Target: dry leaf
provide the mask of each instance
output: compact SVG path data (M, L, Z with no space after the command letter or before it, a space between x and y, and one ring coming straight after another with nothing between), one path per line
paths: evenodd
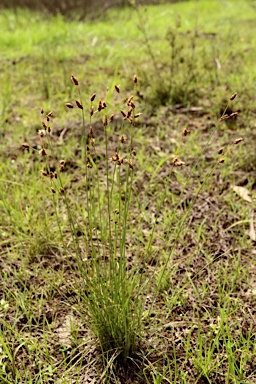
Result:
M249 190L247 188L239 186L233 186L233 190L243 199L248 202L252 203L252 199L249 194L250 194Z
M70 314L61 319L61 323L59 327L56 329L57 335L58 333L60 343L67 346L71 346L71 332L72 324L74 324L75 320L75 318Z
M251 211L250 224L249 237L254 241L256 241L256 235L254 227L253 212L254 211Z

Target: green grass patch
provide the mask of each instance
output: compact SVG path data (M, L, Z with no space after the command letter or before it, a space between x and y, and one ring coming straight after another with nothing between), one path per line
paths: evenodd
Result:
M244 383L255 384L255 267L255 118L255 38L252 27L256 11L252 1L187 1L179 3L141 7L135 6L108 12L104 19L78 22L21 10L2 12L0 16L2 31L0 39L2 92L0 98L1 143L0 234L0 381L4 383L82 383L92 379L96 383Z

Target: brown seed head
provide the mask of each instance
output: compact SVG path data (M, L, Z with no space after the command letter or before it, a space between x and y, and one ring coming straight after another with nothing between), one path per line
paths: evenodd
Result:
M134 168L132 161L128 161L128 164L129 168L133 170Z
M76 104L79 109L83 110L83 105L79 102L81 101L75 100Z
M64 172L65 168L64 167L64 163L63 165L61 164L59 168L60 173L61 172Z
M189 132L190 131L185 128L182 133L182 135L186 137L189 133Z
M136 107L134 103L133 102L132 100L130 103L130 107L131 105L132 109L135 109Z
M94 113L94 108L92 105L90 108L90 116L92 117Z
M49 125L47 128L47 132L50 133L51 133L51 127Z
M120 110L121 113L124 119L126 119L126 113L122 110Z
M53 188L51 188L52 193L55 194L56 192L57 191Z
M134 115L134 117L135 119L141 116L142 114L143 113L138 113Z
M133 157L136 157L136 151L134 149L131 154Z
M42 156L46 156L47 154L46 150L44 149L46 148L42 148L39 152Z
M130 107L127 114L127 118L129 118L131 116L133 109L134 108Z
M53 112L51 110L47 115L48 117L52 117Z
M117 93L120 93L120 87L117 85L115 85L115 89Z
M103 109L102 106L102 102L100 99L98 106L98 110L99 112Z
M225 159L224 158L220 158L222 159L219 159L219 163L224 163Z
M60 165L65 165L65 160L61 159L59 162Z
M91 97L90 101L91 100L92 103L95 99L96 95L96 94L95 92Z
M224 147L222 147L218 150L218 154L222 154L224 150Z
M40 109L40 113L43 114L44 114L44 110L43 107Z
M89 135L92 139L94 137L93 130L92 126L90 126L89 131Z
M77 86L79 85L77 78L75 76L71 75L71 79L74 85Z
M237 116L238 114L238 112L233 112L235 113L231 113L229 116L229 118L232 118Z
M39 137L42 138L46 135L46 131L44 128L43 130L39 130L38 133Z
M119 160L119 156L117 152L115 155L113 155L111 159L113 160L111 161L118 161Z
M123 135L122 134L119 138L120 142L123 143L128 139Z
M60 193L63 194L65 194L65 192L64 188L61 187L60 189Z
M136 85L138 81L138 79L137 74L136 76L135 74L133 80Z
M71 109L74 108L73 104L69 103L67 103L65 104L67 108Z
M46 119L48 123L50 120L50 118L47 114Z
M51 171L50 173L50 177L51 179L55 178L55 173Z
M30 148L30 145L27 143L25 142L22 144L23 148L28 149Z
M172 163L176 166L181 166L185 164L185 162L181 161L179 157L176 156L172 161Z
M130 96L127 101L127 105L130 106L130 104L132 101L134 97L135 96Z
M42 125L45 131L46 129L47 131L47 126L42 120Z
M180 160L181 161L178 161L173 165L177 166L181 166L185 164L185 162L184 162Z
M111 114L110 119L111 123L114 119L114 114Z
M48 175L48 173L46 171L42 170L41 173L42 176L47 177Z
M108 118L106 114L103 119L103 125L105 128L108 124Z
M234 93L230 98L230 101L234 100L236 98L237 94L238 93Z
M235 144L235 145L241 142L242 140L243 142L243 138L239 138L235 140L234 140L233 144Z
M106 108L107 106L106 101L103 101L102 104L103 108Z
M95 147L95 140L92 138L90 138L90 143L92 147Z
M223 114L225 115L221 116L220 120L224 120L229 118L229 115L227 114Z
M117 165L121 166L121 163L122 165L124 161L123 158L118 158L117 161Z

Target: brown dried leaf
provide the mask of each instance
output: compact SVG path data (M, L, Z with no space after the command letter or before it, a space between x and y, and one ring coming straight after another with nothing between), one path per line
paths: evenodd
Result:
M253 210L251 210L250 224L249 237L252 239L250 240L256 241L256 233L254 227L254 222L253 217L254 219Z
M234 192L238 195L244 200L248 202L252 203L252 199L249 194L250 194L249 190L247 188L239 186L233 186L233 188Z

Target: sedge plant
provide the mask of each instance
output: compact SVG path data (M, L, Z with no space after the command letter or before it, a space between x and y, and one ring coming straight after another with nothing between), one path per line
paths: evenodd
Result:
M157 278L157 286L151 300L151 305L147 312L143 312L145 291L152 283L152 279L144 280L138 270L128 263L127 252L129 215L131 210L134 173L136 166L136 153L133 145L136 123L141 114L137 112L135 99L138 77L134 76L134 94L127 98L125 107L120 110L121 116L119 123L115 150L109 146L113 135L115 118L113 113L109 113L108 90L104 99L97 99L96 92L84 102L78 79L72 75L71 80L77 91L77 100L65 104L68 109L80 111L82 123L81 154L80 165L84 188L82 202L79 201L80 208L75 205L65 174L68 173L65 159L57 157L51 124L52 112L46 113L41 109L43 129L38 132L39 136L43 166L41 173L43 180L48 182L61 239L68 260L75 256L78 274L74 274L75 286L84 306L78 310L95 335L102 353L107 369L117 361L124 363L138 351L142 337L145 316L149 319L158 294L165 279L165 275L188 216L198 196L218 165L222 163L232 150L243 138L236 139L226 150L220 150L220 157L211 169L195 193L194 198L178 226L174 226L174 241ZM97 156L98 137L93 125L96 116L100 117L104 141L105 152L103 156L104 165ZM146 251L150 252L156 229L156 223L165 200L167 189L164 189L158 205L155 222L152 227ZM181 167L185 164L180 157L178 148L172 160L172 167ZM65 209L70 236L67 240L65 225L62 218ZM179 205L173 208L170 220L172 225ZM226 113L227 107L219 121L235 117ZM58 164L53 168L51 164L51 157L58 159ZM118 96L121 88L115 84L115 90ZM186 137L189 133L185 128L181 136ZM30 145L24 142L23 147L30 151ZM236 93L229 100L234 100ZM189 177L193 175L194 167ZM185 185L181 197L185 190Z
M96 92L89 98L87 104L83 99L78 79L72 75L71 80L76 89L77 99L72 103L66 103L67 109L80 111L82 120L81 157L80 161L81 171L81 177L84 181L84 188L83 207L78 211L74 207L71 193L65 180L66 164L65 159L59 158L58 162L53 171L49 161L50 155L56 158L51 124L52 114L41 110L43 130L38 131L41 148L40 152L44 166L41 172L42 178L49 183L49 190L52 195L53 204L61 239L68 258L74 254L77 264L79 279L74 276L77 291L84 304L81 314L86 320L98 341L103 357L113 362L117 359L126 362L138 349L141 337L141 298L139 286L140 278L128 264L127 257L127 229L130 206L132 199L133 177L136 155L133 145L134 129L136 124L136 120L140 115L136 110L135 99L133 95L126 99L126 105L121 111L122 121L115 151L109 149L109 136L113 132L114 114L109 114L108 93L106 91L105 100L97 100ZM101 125L104 136L105 152L103 156L105 160L105 170L97 159L97 140L93 126L93 117L100 116ZM68 247L61 214L65 208L69 228L70 242ZM136 90L138 79L134 76L134 93ZM81 225L81 217L76 213L82 211L84 221ZM116 94L120 94L120 87L115 85ZM24 142L23 147L30 150L30 145ZM87 128L86 119L89 123Z

